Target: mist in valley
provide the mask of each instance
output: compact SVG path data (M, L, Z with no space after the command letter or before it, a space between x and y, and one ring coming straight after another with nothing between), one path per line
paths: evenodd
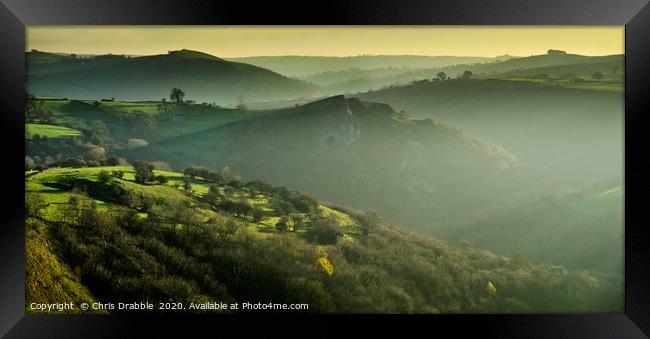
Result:
M300 191L330 207L374 212L389 225L446 241L458 248L477 248L528 265L547 265L592 274L607 291L610 310L622 303L624 245L624 96L622 56L590 57L555 51L531 57L365 57L361 58L251 57L223 59L195 51L184 50L144 57L81 58L38 51L27 52L29 103L42 106L28 128L28 156L31 168L43 171L49 167L102 166L124 166L143 160L161 171L182 172L188 168L205 168L235 178L239 182L263 182ZM43 142L44 125L65 126L74 137L51 136Z

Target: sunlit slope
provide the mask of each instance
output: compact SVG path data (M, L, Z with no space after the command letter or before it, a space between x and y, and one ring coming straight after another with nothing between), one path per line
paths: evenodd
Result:
M26 134L31 138L37 135L41 137L54 138L64 138L75 137L80 135L80 131L60 126L51 125L43 124L37 124L29 123L25 125L26 129Z
M333 215L341 230L335 241L323 243L309 239L309 222L305 223L305 232L264 227L271 221L269 217L256 224L250 216L233 213L205 200L206 186L217 186L221 192L231 184L216 183L199 177L190 180L192 190L176 186L181 177L180 173L155 171L169 180L166 184L134 182L130 167L99 167L95 168L56 168L37 173L26 178L27 199L40 194L48 205L38 213L38 223L33 216L26 219L50 245L51 251L65 271L75 272L71 279L84 285L74 288L92 293L98 301L168 301L183 302L187 308L190 303L252 301L283 303L309 303L309 312L375 313L558 312L597 312L620 311L621 300L613 288L583 271L569 271L559 266L537 266L521 258L508 258L462 245L456 245L406 232L380 222L366 220L363 213L343 208L331 209L319 204L318 208L326 215ZM283 198L272 193L251 194L251 183L225 194L227 198L245 199L264 208L270 201ZM121 179L115 176L101 180L101 171L124 171ZM68 301L69 294L50 297L48 301ZM28 258L38 253L33 246L28 246ZM324 260L331 265L327 271L322 264ZM36 287L28 285L28 296ZM38 271L46 276L55 271ZM44 297L33 293L37 300Z
M90 126L95 120L100 120L110 127L110 136L116 141L123 141L129 138L143 138L149 141L153 141L195 132L259 114L253 113L247 115L241 114L240 110L202 105L177 105L173 107L177 112L173 113L182 117L182 121L177 121L160 118L160 101L139 101L135 102L115 101L75 100L65 99L43 99L43 109L53 112L57 124L65 124L68 118L77 119ZM145 134L140 134L135 131L133 126L137 123L132 118L138 114L144 114L156 120L154 127L151 131ZM28 132L32 129L31 124L27 128ZM41 133L35 130L32 134Z
M361 101L337 96L309 104L288 109L159 142L137 151L137 155L152 159L163 159L174 166L202 165L212 168L229 166L246 178L257 178L276 184L291 185L324 200L345 203L357 208L375 208L388 218L416 227L438 222L463 210L481 205L487 199L496 199L511 187L506 181L512 170L517 172L517 159L499 147L471 139L455 128L429 120L412 120L387 105Z
M74 309L65 311L62 313L82 313L78 307L83 302L90 304L96 301L85 286L80 282L78 274L70 267L60 260L56 254L58 242L52 239L46 224L38 220L32 219L26 221L25 234L25 268L26 272L25 279L25 301L27 313L44 313L29 306L33 303L42 304L68 303L72 302L76 305ZM45 313L57 314L62 312L55 310L46 310Z

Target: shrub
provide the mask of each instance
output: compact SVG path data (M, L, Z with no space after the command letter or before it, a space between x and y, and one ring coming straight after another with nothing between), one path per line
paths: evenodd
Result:
M154 180L160 184L166 184L168 182L168 178L164 175L158 175L154 177Z
M288 230L288 218L283 216L275 225L275 227L278 231L283 232L287 230Z
M338 238L341 234L340 227L336 221L336 220L329 218L319 218L313 222L312 227L309 229L308 236L312 241L322 244L335 244Z
M154 168L153 164L142 161L136 161L133 165L135 172L135 181L142 184L152 180L154 176L153 172Z
M212 185L211 187L210 185L208 192L204 195L204 199L210 203L214 204L215 203L222 200L224 196L220 191L218 186L216 185Z
M34 217L39 216L40 212L48 206L48 204L42 194L29 192L25 196L25 208L26 216L30 217Z
M111 179L111 175L108 171L104 170L101 170L98 174L98 180L99 182L104 184L108 183Z
M260 208L256 206L251 211L252 218L254 222L258 223L264 218L265 214L265 212Z

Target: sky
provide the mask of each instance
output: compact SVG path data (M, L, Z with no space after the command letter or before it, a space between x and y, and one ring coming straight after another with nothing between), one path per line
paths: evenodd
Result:
M118 54L141 55L164 54L172 50L187 49L200 51L224 58L252 56L305 55L314 56L399 55L444 55L492 57L502 55L525 56L543 54L549 49L561 49L573 54L595 55L624 54L624 26L28 26L27 31L26 49L83 54Z

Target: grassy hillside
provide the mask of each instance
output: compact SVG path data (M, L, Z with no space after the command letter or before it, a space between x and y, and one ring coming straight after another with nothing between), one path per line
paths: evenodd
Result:
M591 79L594 72L600 72L606 81L622 82L624 72L622 55L602 56L586 56L567 54L547 54L518 58L506 58L498 60L481 60L473 62L454 63L449 65L410 67L400 67L356 68L325 71L314 74L302 79L321 86L320 92L326 94L338 94L362 92L380 89L386 87L408 84L414 81L437 78L439 72L444 72L449 77L453 78L460 77L466 69L472 71L475 77L489 77L493 78L516 77L534 77L539 76L556 79L569 76L573 76L584 79ZM565 85L566 81L561 81L553 84Z
M26 293L25 297L26 313L62 313L53 310L43 312L30 308L29 305L34 302L51 304L63 302L73 302L78 305L84 302L90 304L97 301L80 281L79 276L55 254L57 243L49 238L48 229L46 224L36 219L27 219L25 227L25 264L26 274L25 279ZM67 310L63 313L84 313L77 308L73 310Z
M76 295L78 300L91 300L90 292L99 301L173 301L186 303L247 301L309 303L309 312L375 313L502 312L608 312L621 310L622 302L615 287L600 282L585 271L569 271L559 266L536 266L521 257L506 258L463 245L455 245L406 232L377 221L368 214L339 207L335 210L315 202L307 212L298 211L308 199L296 192L259 183L240 183L194 177L187 188L177 188L180 173L155 172L169 180L166 184L136 182L131 167L100 167L96 168L53 168L26 177L26 201L27 223L33 229L27 236L40 249L48 248L49 266L32 267L29 262L42 264L37 251L28 252L28 274L38 275L38 281L49 281L66 275L65 294L51 296L48 300L69 301L69 295ZM225 209L224 201L245 199L268 213L257 223L250 214ZM292 217L306 216L301 233L294 227L268 227L279 214ZM42 302L37 285L27 283L28 296ZM295 212L268 210L279 203L295 205ZM105 176L118 171L124 171L121 175ZM489 281L496 289L485 289Z
M576 75L589 78L594 71L601 71L607 78L621 81L624 70L624 60L623 55L593 56L586 56L573 54L555 53L549 53L541 55L535 55L527 57L515 58L510 59L500 62L485 64L463 65L456 65L442 68L441 70L453 77L462 74L465 70L469 70L478 75L489 75L525 72L535 69L531 75L545 72L553 76L558 76L564 73L573 73Z
M601 187L532 196L525 199L517 199L500 205L485 207L460 219L436 234L446 239L467 240L476 246L505 255L524 254L536 262L559 263L572 268L582 268L621 277L624 257L623 249L624 221L623 222L624 200L623 187Z
M179 137L167 139L133 151L122 153L126 158L141 157L151 160L163 160L178 168L191 165L200 165L212 168L230 167L247 178L256 178L276 184L290 185L324 200L345 203L360 209L375 208L391 220L418 227L442 222L465 209L477 207L487 200L493 201L510 189L509 176L516 172L517 159L499 147L471 139L455 128L429 120L412 120L386 105L350 99L338 96L292 108L280 110Z
M66 56L54 56L39 52L26 52L27 72L27 91L38 96L69 97L84 99L97 99L114 97L120 100L157 100L168 95L171 88L182 88L187 94L187 98L201 102L217 102L221 104L236 104L241 96L248 100L254 100L298 97L309 94L315 86L297 80L291 79L266 69L246 64L228 61L201 52L181 50L162 55L131 57L113 55L97 56L90 58L74 58Z
M110 127L111 136L116 139L126 139L134 137L143 138L153 141L195 132L251 116L257 113L243 114L240 110L204 105L173 105L173 114L183 119L181 120L165 119L160 110L161 101L139 101L135 102L115 101L75 100L65 99L43 99L43 109L53 112L55 117L55 124L70 124L66 119L71 118L78 119L89 125L98 119ZM148 133L141 135L133 131L134 122L132 119L140 112L156 120L154 128ZM61 130L66 128L61 126L50 127Z
M60 138L75 137L80 135L80 131L61 126L42 124L35 124L28 123L26 126L26 133L30 138L37 135L41 136L45 136L49 138Z

